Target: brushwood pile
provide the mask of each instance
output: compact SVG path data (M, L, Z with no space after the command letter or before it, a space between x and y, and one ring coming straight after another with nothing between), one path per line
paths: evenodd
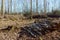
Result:
M50 32L56 31L55 30L59 27L57 26L58 24L48 20L43 20L45 21L37 21L36 23L36 21L33 23L27 25L23 27L21 27L21 31L19 33L18 31L19 37L19 38L25 35L28 37L30 37L34 38L42 36Z

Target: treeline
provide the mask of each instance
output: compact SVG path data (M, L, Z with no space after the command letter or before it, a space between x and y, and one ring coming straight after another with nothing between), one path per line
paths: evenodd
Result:
M6 8L4 4L5 2L5 0L1 0L1 12L0 13L4 15L3 16L6 14L14 14L25 13L23 14L27 13L26 14L28 13L32 15L34 13L38 13L36 14L40 13L37 11L40 11L37 9L39 9L38 6L39 2L38 4L38 0L36 0L35 4L36 6L36 11L35 12L31 9L34 9L32 7L33 0L30 0L30 9L26 8L26 7L29 5L25 4L27 0L24 0L23 5L24 5L23 12L16 12L16 2L15 4L16 0L13 0L14 1L14 12L12 12L12 2L13 4L12 0L9 0L8 1L8 11L6 11ZM44 6L44 11L42 10L40 10L41 12L39 12L45 14L47 13L47 12L46 8L47 10L47 3L48 5L48 11L49 9L49 2L48 4L47 0L43 0L43 5L44 3L43 8ZM56 2L55 0L54 2ZM54 3L54 5L55 5L55 4ZM40 7L41 7L41 6L40 5ZM53 8L52 7L52 9L53 9ZM27 10L27 11L26 12L26 10Z
M8 1L8 11L6 11L5 1L7 0L1 0L1 14L5 15L6 14L12 14L12 2L13 4L12 0L9 0ZM29 6L25 4L27 0L24 0L23 4L24 6L23 12L24 14L26 9L27 11L26 6ZM30 10L29 8L31 15L32 13L32 8L33 10L32 5L33 1L32 3L33 0L30 0ZM15 4L16 0L13 0L14 2L14 10L15 14L19 14L16 12L16 2ZM38 13L38 0L36 0L36 13ZM46 0L44 0L44 10L46 13Z

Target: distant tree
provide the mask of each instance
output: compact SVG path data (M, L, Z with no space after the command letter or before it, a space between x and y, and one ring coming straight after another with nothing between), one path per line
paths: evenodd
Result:
M54 8L56 8L56 0L54 0Z
M10 13L12 13L12 0L10 0Z
M32 0L30 0L30 11L32 15Z
M32 16L32 0L30 0L30 13L31 13L31 16ZM32 17L31 18L32 18Z
M44 0L44 12L46 15L46 0Z
M59 10L60 8L60 0L59 1Z
M26 0L23 0L23 12L25 13L27 9L26 8Z
M49 2L47 2L48 6L48 13L49 11Z
M12 0L8 0L8 12L9 14L12 13Z
M14 0L14 13L16 13L16 0Z
M1 5L1 15L2 13L4 17L4 0L2 0Z
M8 1L8 15L9 13L9 0Z
M36 0L36 13L38 13L38 0Z

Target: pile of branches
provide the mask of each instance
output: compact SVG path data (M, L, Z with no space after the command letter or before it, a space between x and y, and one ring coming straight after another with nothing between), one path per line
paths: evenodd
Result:
M25 26L26 27L21 27L21 31L18 33L20 38L21 37L24 35L28 36L29 37L33 37L34 38L39 37L44 35L57 29L58 28L57 25L59 24L49 21L50 20L47 20L43 21L35 22Z

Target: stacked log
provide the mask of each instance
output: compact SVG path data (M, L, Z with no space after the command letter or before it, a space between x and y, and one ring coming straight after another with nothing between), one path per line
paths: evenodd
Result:
M44 35L57 29L59 27L57 25L59 24L46 20L45 21L37 22L35 22L25 26L26 27L21 27L21 31L19 33L19 37L23 37L21 36L25 35L29 37L33 37L34 38L39 37Z

